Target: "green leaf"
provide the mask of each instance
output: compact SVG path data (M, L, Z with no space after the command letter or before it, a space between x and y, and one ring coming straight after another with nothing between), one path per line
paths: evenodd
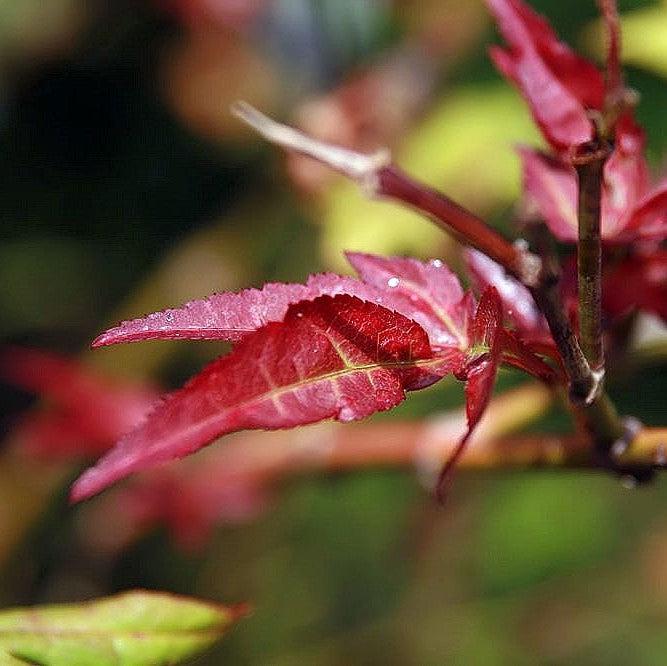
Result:
M199 653L217 641L235 620L245 613L243 607L228 607L164 593L141 591L131 591L115 596L82 603L11 609L0 612L0 664L26 663L47 666L105 666L129 665L133 666L173 664Z

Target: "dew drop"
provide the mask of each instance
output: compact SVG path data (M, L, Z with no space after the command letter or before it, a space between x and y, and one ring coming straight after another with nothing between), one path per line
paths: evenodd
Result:
M353 409L348 406L344 406L339 410L338 419L343 422L347 422L351 421L355 419L355 413Z
M394 288L398 287L400 283L400 279L398 277L394 276L390 278L389 278L387 282L388 287L393 288Z
M434 259L430 261L431 266L435 267L436 268L442 268L444 265L443 261L439 259Z
M167 322L173 322L174 318L174 316L173 312L169 311L168 313L167 311L165 318Z

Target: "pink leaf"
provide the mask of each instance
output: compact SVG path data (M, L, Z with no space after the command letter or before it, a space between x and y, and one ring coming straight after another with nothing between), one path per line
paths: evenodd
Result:
M428 334L432 345L439 347L456 346L465 350L468 346L468 329L474 305L471 298L465 295L455 274L441 261L436 259L426 263L412 258L384 257L367 254L348 252L346 256L364 282L383 292L382 304L419 323Z
M509 49L492 48L490 54L494 63L501 73L514 82L528 102L534 117L549 142L560 150L590 140L592 136L592 127L585 108L601 109L604 95L604 82L601 74L592 64L577 55L558 39L548 23L520 0L486 0L490 10L494 14L500 31L509 45Z
M514 324L517 330L529 338L550 339L550 334L545 320L528 289L514 278L508 275L502 267L482 253L476 250L469 249L464 252L464 257L467 269L478 291L483 292L488 286L494 286L499 293L505 313Z
M368 301L379 302L382 297L375 290L352 278L329 274L318 274L310 277L306 284L267 283L262 289L248 289L235 293L215 294L205 299L193 300L178 308L153 313L148 316L126 321L104 332L93 341L93 348L120 343L161 339L225 340L235 342L269 322L282 320L290 304L305 300L310 300L322 295L351 294Z
M523 166L523 183L526 200L544 220L554 235L561 240L571 242L576 241L578 233L577 208L577 180L575 170L564 165L559 161L540 152L520 146L518 150Z
M480 420L490 400L502 352L502 304L497 290L491 286L484 291L479 302L471 330L472 346L467 361L465 371L466 380L465 389L468 430L441 471L436 488L437 497L442 501L453 470L464 451L469 439Z
M182 388L169 396L149 417L145 423L116 445L114 449L76 482L71 494L74 500L84 499L131 473L193 452L224 434L244 429L272 429L287 428L331 418L346 421L363 418L375 412L391 408L403 400L405 391L421 388L460 368L464 354L453 348L433 357L427 334L418 324L381 306L345 294L335 297L325 296L290 307L283 322L270 323L247 337L228 355L212 363Z

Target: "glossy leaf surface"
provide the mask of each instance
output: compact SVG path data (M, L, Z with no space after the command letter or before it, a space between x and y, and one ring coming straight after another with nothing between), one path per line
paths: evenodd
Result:
M472 300L465 296L457 277L441 260L435 259L428 262L422 262L412 258L390 257L348 252L346 256L364 282L384 292L382 303L420 324L428 334L433 346L457 346L463 349L468 347L468 328L473 312Z
M508 275L502 267L479 251L469 249L464 252L465 264L476 288L482 293L488 286L494 286L498 292L506 315L520 333L530 337L546 338L550 335L545 321L528 289L515 279Z
M306 284L268 283L261 289L246 289L239 292L215 294L207 298L191 301L178 308L170 309L150 314L144 317L126 321L104 332L94 340L93 346L97 347L120 343L162 339L186 339L239 341L246 335L272 321L281 321L291 304L304 300L310 300L322 295L351 294L368 301L377 301L381 298L373 289L354 279L333 274L318 274L310 277Z

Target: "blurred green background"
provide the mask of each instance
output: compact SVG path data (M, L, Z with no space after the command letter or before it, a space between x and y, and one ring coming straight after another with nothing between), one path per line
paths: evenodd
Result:
M539 141L518 95L500 80L487 59L486 46L497 37L479 0L274 0L239 2L220 0L0 0L0 339L83 357L90 365L110 374L176 386L224 348L210 343L147 343L115 350L84 352L95 334L112 322L218 291L278 280L302 280L316 270L344 270L343 248L457 259L452 243L419 218L387 204L366 201L350 187L300 160L288 160L247 133L228 113L229 102L241 97L325 137L368 149L389 144L401 164L502 227L519 195L519 167L511 146ZM2 566L0 602L3 606L79 599L134 587L162 589L229 602L251 600L257 611L198 664L663 664L667 662L667 484L661 480L630 492L604 475L545 472L458 476L449 505L438 509L411 469L334 475L289 481L271 509L247 524L221 525L210 542L196 553L180 550L163 530L150 532L123 549L100 552L86 543L77 523L81 507L68 507L64 483L34 510ZM643 95L638 115L649 135L649 159L658 174L665 168L667 88L667 4L634 0L619 3L627 22L628 81ZM611 388L623 410L651 424L665 424L665 358L617 377ZM535 1L565 39L595 57L595 3L578 0ZM412 396L398 416L414 419L461 403L461 387L449 384ZM28 502L30 478L1 490L0 541L10 538L1 520ZM3 432L34 398L7 387L0 395ZM564 430L568 422L552 413L543 427ZM501 385L517 380L505 372Z

